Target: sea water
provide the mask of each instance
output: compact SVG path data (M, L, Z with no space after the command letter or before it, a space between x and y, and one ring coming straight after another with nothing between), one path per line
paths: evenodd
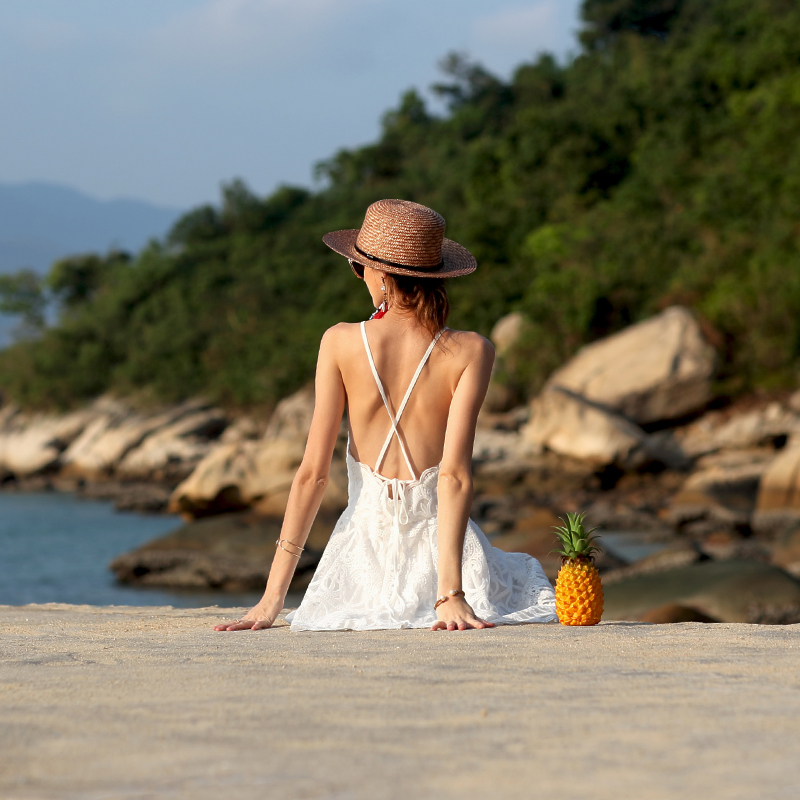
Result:
M57 493L27 494L0 493L0 606L50 602L97 605L170 605L178 607L227 606L252 606L260 593L222 593L210 591L177 591L137 588L118 584L107 565L116 557L181 525L179 517L114 511L112 503L80 499L73 495Z
M206 606L249 607L256 603L261 593L231 593L130 587L117 583L108 565L116 557L170 531L180 525L179 517L115 511L111 502L85 500L69 494L55 493L27 494L0 493L0 606L50 602L97 605L170 605L178 607L202 607ZM603 532L600 544L627 561L634 561L662 548L664 543L645 534ZM296 607L302 599L302 593L287 595L286 607Z

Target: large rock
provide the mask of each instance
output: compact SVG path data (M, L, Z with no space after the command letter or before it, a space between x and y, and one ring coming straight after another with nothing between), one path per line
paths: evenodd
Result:
M509 353L514 346L519 340L526 328L526 321L523 315L518 312L513 312L501 318L494 326L490 334L490 338L495 347L498 356L502 357Z
M214 446L214 440L227 424L227 416L218 409L207 409L184 416L145 437L139 446L127 452L115 469L116 474L123 479L150 480L171 483L186 478Z
M651 461L658 461L674 466L682 465L682 458L660 446L657 439L646 434L642 429L619 414L614 413L598 404L557 385L543 391L532 403L530 421L521 430L522 439L530 448L546 448L562 455L590 462L599 466L614 464L626 469L635 468Z
M128 452L139 446L149 435L172 424L186 416L207 408L208 404L194 400L156 412L146 413L136 411L123 402L109 398L101 398L92 406L97 415L63 454L62 462L67 473L92 478L102 477L112 472Z
M514 373L513 365L509 363L509 359L513 359L513 349L527 326L527 320L518 312L514 312L501 318L495 325L489 336L495 347L496 355L491 378L481 412L482 416L496 414L508 411L521 401L520 387L516 385L513 380L509 380L509 372Z
M772 402L760 408L739 412L735 408L709 412L690 424L675 430L674 435L676 442L688 457L695 458L723 450L747 450L759 447L782 447L791 436L800 433L800 415L776 402Z
M778 539L775 544L772 554L772 559L773 563L785 569L796 577L800 578L800 527L784 532Z
M634 576L647 575L671 570L710 559L695 544L684 539L678 539L659 550L632 563L607 573L603 577L603 585L607 586L625 580Z
M793 442L776 455L762 476L758 496L758 509L762 511L776 509L800 509L800 442Z
M263 590L276 549L275 544L281 529L281 519L261 517L249 512L218 516L193 522L114 559L110 566L119 581L133 585L179 588L202 588L238 591ZM299 560L290 590L298 590L308 585L333 526L333 520L321 514L315 522L305 549Z
M12 477L18 481L44 472L53 473L60 471L64 478L75 481L102 480L114 477L127 481L156 481L174 484L188 475L211 448L211 444L229 424L225 413L200 400L194 400L156 411L139 411L122 401L104 395L84 409L60 415L48 414L26 414L13 407L0 408L0 477ZM246 436L253 423L237 425L228 441L239 441Z
M725 561L705 561L655 573L636 575L604 586L604 619L642 619L655 610L674 605L695 610L709 619L722 622L800 622L800 582L782 569L756 561L729 560Z
M56 468L60 462L61 454L92 420L93 411L86 409L63 415L27 415L10 406L0 411L0 476L9 474L19 479Z
M705 456L698 460L695 471L690 474L681 488L671 499L666 518L672 525L682 528L684 532L696 537L715 535L725 532L732 534L746 534L750 532L760 481L775 457L775 451L771 448L754 448L746 450L722 451Z
M800 441L796 438L791 440L785 448L778 453L761 478L753 524L758 531L767 534L774 534L797 526L800 521Z
M170 509L188 516L197 517L251 507L263 514L280 515L284 512L293 478L302 460L313 413L314 392L303 390L281 401L276 409L263 439L255 441L248 440L217 446L201 461L189 477L177 487L170 501ZM341 511L347 504L347 477L343 458L339 452L332 463L329 484L321 507L324 512Z
M684 485L684 490L703 492L726 504L749 508L755 506L761 478L770 467L776 456L776 452L771 448L751 448L744 450L724 451L703 457L697 461L695 470L688 477Z
M703 407L712 399L712 381L716 360L715 351L703 336L699 324L690 311L678 306L669 308L652 318L585 347L549 378L547 387L561 387L619 413L640 424L678 418Z

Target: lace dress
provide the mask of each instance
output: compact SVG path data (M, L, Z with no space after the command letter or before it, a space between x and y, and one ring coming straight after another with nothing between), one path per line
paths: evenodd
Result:
M433 608L437 595L437 489L439 466L431 467L416 477L397 427L414 386L438 339L437 335L419 365L394 418L370 351L364 322L361 331L369 363L392 424L374 470L353 458L348 444L346 457L349 482L348 505L337 523L300 607L286 616L292 630L367 630L429 627L438 619ZM527 554L507 553L492 546L480 529L471 519L466 529L462 565L462 585L466 599L478 617L499 624L555 621L555 594L538 561ZM393 436L397 437L412 480L390 479L377 473Z

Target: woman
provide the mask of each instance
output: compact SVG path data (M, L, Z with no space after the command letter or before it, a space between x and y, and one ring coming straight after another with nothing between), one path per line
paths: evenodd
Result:
M289 584L326 488L333 451L346 405L349 419L348 452L349 504L337 524L299 609L286 616L293 630L379 629L421 627L447 631L492 627L496 624L555 620L554 593L537 560L523 554L509 554L492 547L469 515L472 498L471 462L477 417L487 390L494 358L492 344L476 333L445 328L449 307L443 280L474 272L477 262L465 248L444 238L445 220L433 210L409 201L383 200L369 206L362 229L326 234L324 243L348 259L355 274L365 282L377 311L366 324L337 324L323 335L317 365L315 409L304 457L293 482L277 549L263 598L243 619L215 626L216 631L256 630L271 627L282 608Z

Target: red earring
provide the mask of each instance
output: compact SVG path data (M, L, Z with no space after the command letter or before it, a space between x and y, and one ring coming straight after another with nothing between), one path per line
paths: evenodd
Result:
M387 303L385 297L386 291L385 287L385 283L382 281L381 289L384 295L384 299L381 304L376 310L370 317L369 320L380 319L386 314L388 310Z

